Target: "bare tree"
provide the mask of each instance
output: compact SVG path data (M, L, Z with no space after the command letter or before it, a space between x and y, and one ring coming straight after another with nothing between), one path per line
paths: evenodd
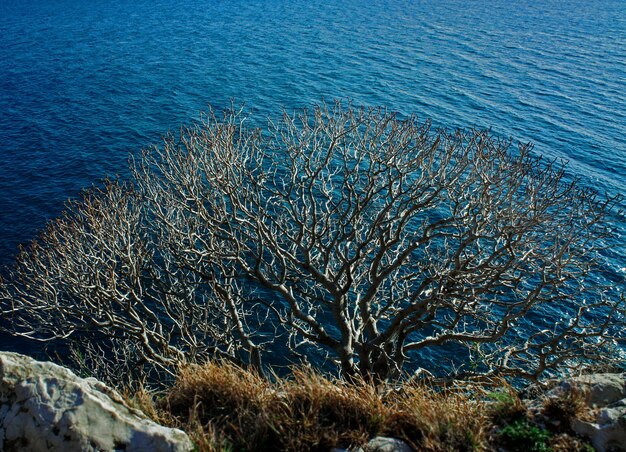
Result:
M480 359L461 365L457 372L519 376L534 380L547 371L560 371L587 359L598 359L620 338L624 298L612 297L587 278L595 267L598 248L609 234L601 222L617 200L600 201L594 192L566 179L563 168L532 156L529 144L513 148L483 131L435 132L412 117L401 121L387 111L343 108L338 104L284 117L264 130L246 128L241 112L232 112L219 121L211 112L198 127L185 129L179 138L167 137L163 146L147 151L133 164L134 184L111 183L88 194L19 255L18 264L2 284L3 315L11 319L15 332L40 339L96 333L115 341L130 341L141 361L167 369L174 363L219 355L261 366L261 357L271 351L294 361L310 356L333 359L342 373L384 379L419 366L424 357L441 346ZM563 318L548 315L556 309Z

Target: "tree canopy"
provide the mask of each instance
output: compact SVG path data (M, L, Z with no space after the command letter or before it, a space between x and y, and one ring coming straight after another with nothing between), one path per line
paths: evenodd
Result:
M132 181L110 181L68 204L67 211L20 253L16 265L1 282L2 315L11 323L13 333L42 340L79 337L78 347L88 347L87 337L103 339L121 358L150 368L169 369L181 362L221 357L263 368L263 357L280 355L284 362L310 361L336 367L342 374L385 380L424 366L425 358L439 348L461 357L449 372L460 375L487 374L535 379L546 372L562 371L583 361L602 359L623 333L623 299L588 278L597 266L597 251L610 232L602 222L617 200L602 200L594 191L566 178L564 166L535 157L530 145L514 146L481 130L439 131L413 117L402 119L382 109L359 109L335 104L284 115L264 130L246 127L241 111L232 111L219 118L211 111L200 124L186 129L132 160Z

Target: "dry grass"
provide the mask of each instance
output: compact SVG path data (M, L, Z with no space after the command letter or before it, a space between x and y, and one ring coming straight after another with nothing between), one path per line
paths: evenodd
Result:
M310 371L296 370L293 375L293 379L280 381L274 385L274 390L280 394L283 402L284 415L281 419L281 433L289 438L284 447L290 450L309 450L323 448L327 450L331 447L340 445L345 446L364 444L371 436L380 432L387 414L386 410L374 386L363 383L349 384L343 381L331 380Z
M467 386L435 390L423 384L410 382L395 388L375 385L363 381L351 382L328 378L310 370L296 369L289 379L275 378L271 381L254 373L229 364L208 363L204 365L193 365L182 369L175 385L157 400L145 391L138 391L133 399L133 404L160 423L181 428L188 433L199 451L266 450L311 451L327 451L334 447L353 448L364 445L371 438L377 435L400 438L419 451L479 451L496 450L499 446L498 431L508 423L526 419L527 413L516 392L510 387L499 385L499 391ZM551 450L584 450L584 443L560 433L551 440ZM563 401L568 415L571 407L578 411L578 401Z
M571 424L574 419L578 419L590 421L594 419L590 416L591 412L589 408L588 399L589 396L588 391L581 387L574 386L569 390L564 392L557 397L550 397L545 400L543 405L542 414L548 421L548 426L554 431L558 433L567 432L571 431Z
M399 436L405 439L415 448L419 450L448 451L485 450L487 446L487 438L488 432L484 427L488 425L487 412L483 403L469 397L466 392L446 391L438 391L419 384L408 384L389 394L385 399L390 415L386 422L384 434L388 436Z
M159 422L181 428L188 432L200 451L244 450L286 450L301 451L328 450L333 447L356 447L364 444L373 437L379 435L401 438L417 449L426 451L487 450L486 411L482 403L473 401L464 394L442 393L416 383L409 383L398 389L377 386L363 381L348 383L342 380L331 379L309 370L296 369L290 378L271 381L256 374L229 364L208 363L204 365L193 365L182 369L175 385L155 403L145 392L139 392L134 399L134 405Z
M277 416L283 416L282 402L268 382L253 372L245 371L231 364L208 364L203 366L195 365L182 369L174 386L159 404L160 408L185 425L191 426L190 431L197 431L206 427L207 435L211 437L209 444L222 444L229 441L237 449L251 449L255 444L260 447L275 444L279 431L276 430Z

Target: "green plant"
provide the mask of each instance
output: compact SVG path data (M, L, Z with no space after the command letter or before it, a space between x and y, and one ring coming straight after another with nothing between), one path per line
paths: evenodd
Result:
M526 418L527 411L520 399L516 391L510 387L506 386L503 390L487 393L487 399L491 401L488 409L489 415L496 424L506 424L518 420Z
M499 433L499 437L501 444L505 447L507 451L514 452L548 452L552 449L549 446L550 434L545 430L531 424L526 420L520 419L502 428Z

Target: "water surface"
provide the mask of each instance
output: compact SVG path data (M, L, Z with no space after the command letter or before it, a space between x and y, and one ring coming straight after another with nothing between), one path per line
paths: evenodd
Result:
M355 1L330 2L294 0L222 1L163 0L88 2L84 0L0 0L0 264L8 264L19 243L29 240L62 210L65 200L104 176L127 175L127 156L159 140L162 134L194 120L209 104L222 109L233 99L244 104L255 118L279 114L281 108L293 109L311 105L323 99L350 99L357 105L383 105L402 114L415 113L439 126L491 128L494 133L522 142L533 141L538 154L569 161L569 173L610 196L626 191L626 9L622 0L520 1ZM618 235L605 256L605 277L618 286L624 286L626 226L623 215L609 218Z

